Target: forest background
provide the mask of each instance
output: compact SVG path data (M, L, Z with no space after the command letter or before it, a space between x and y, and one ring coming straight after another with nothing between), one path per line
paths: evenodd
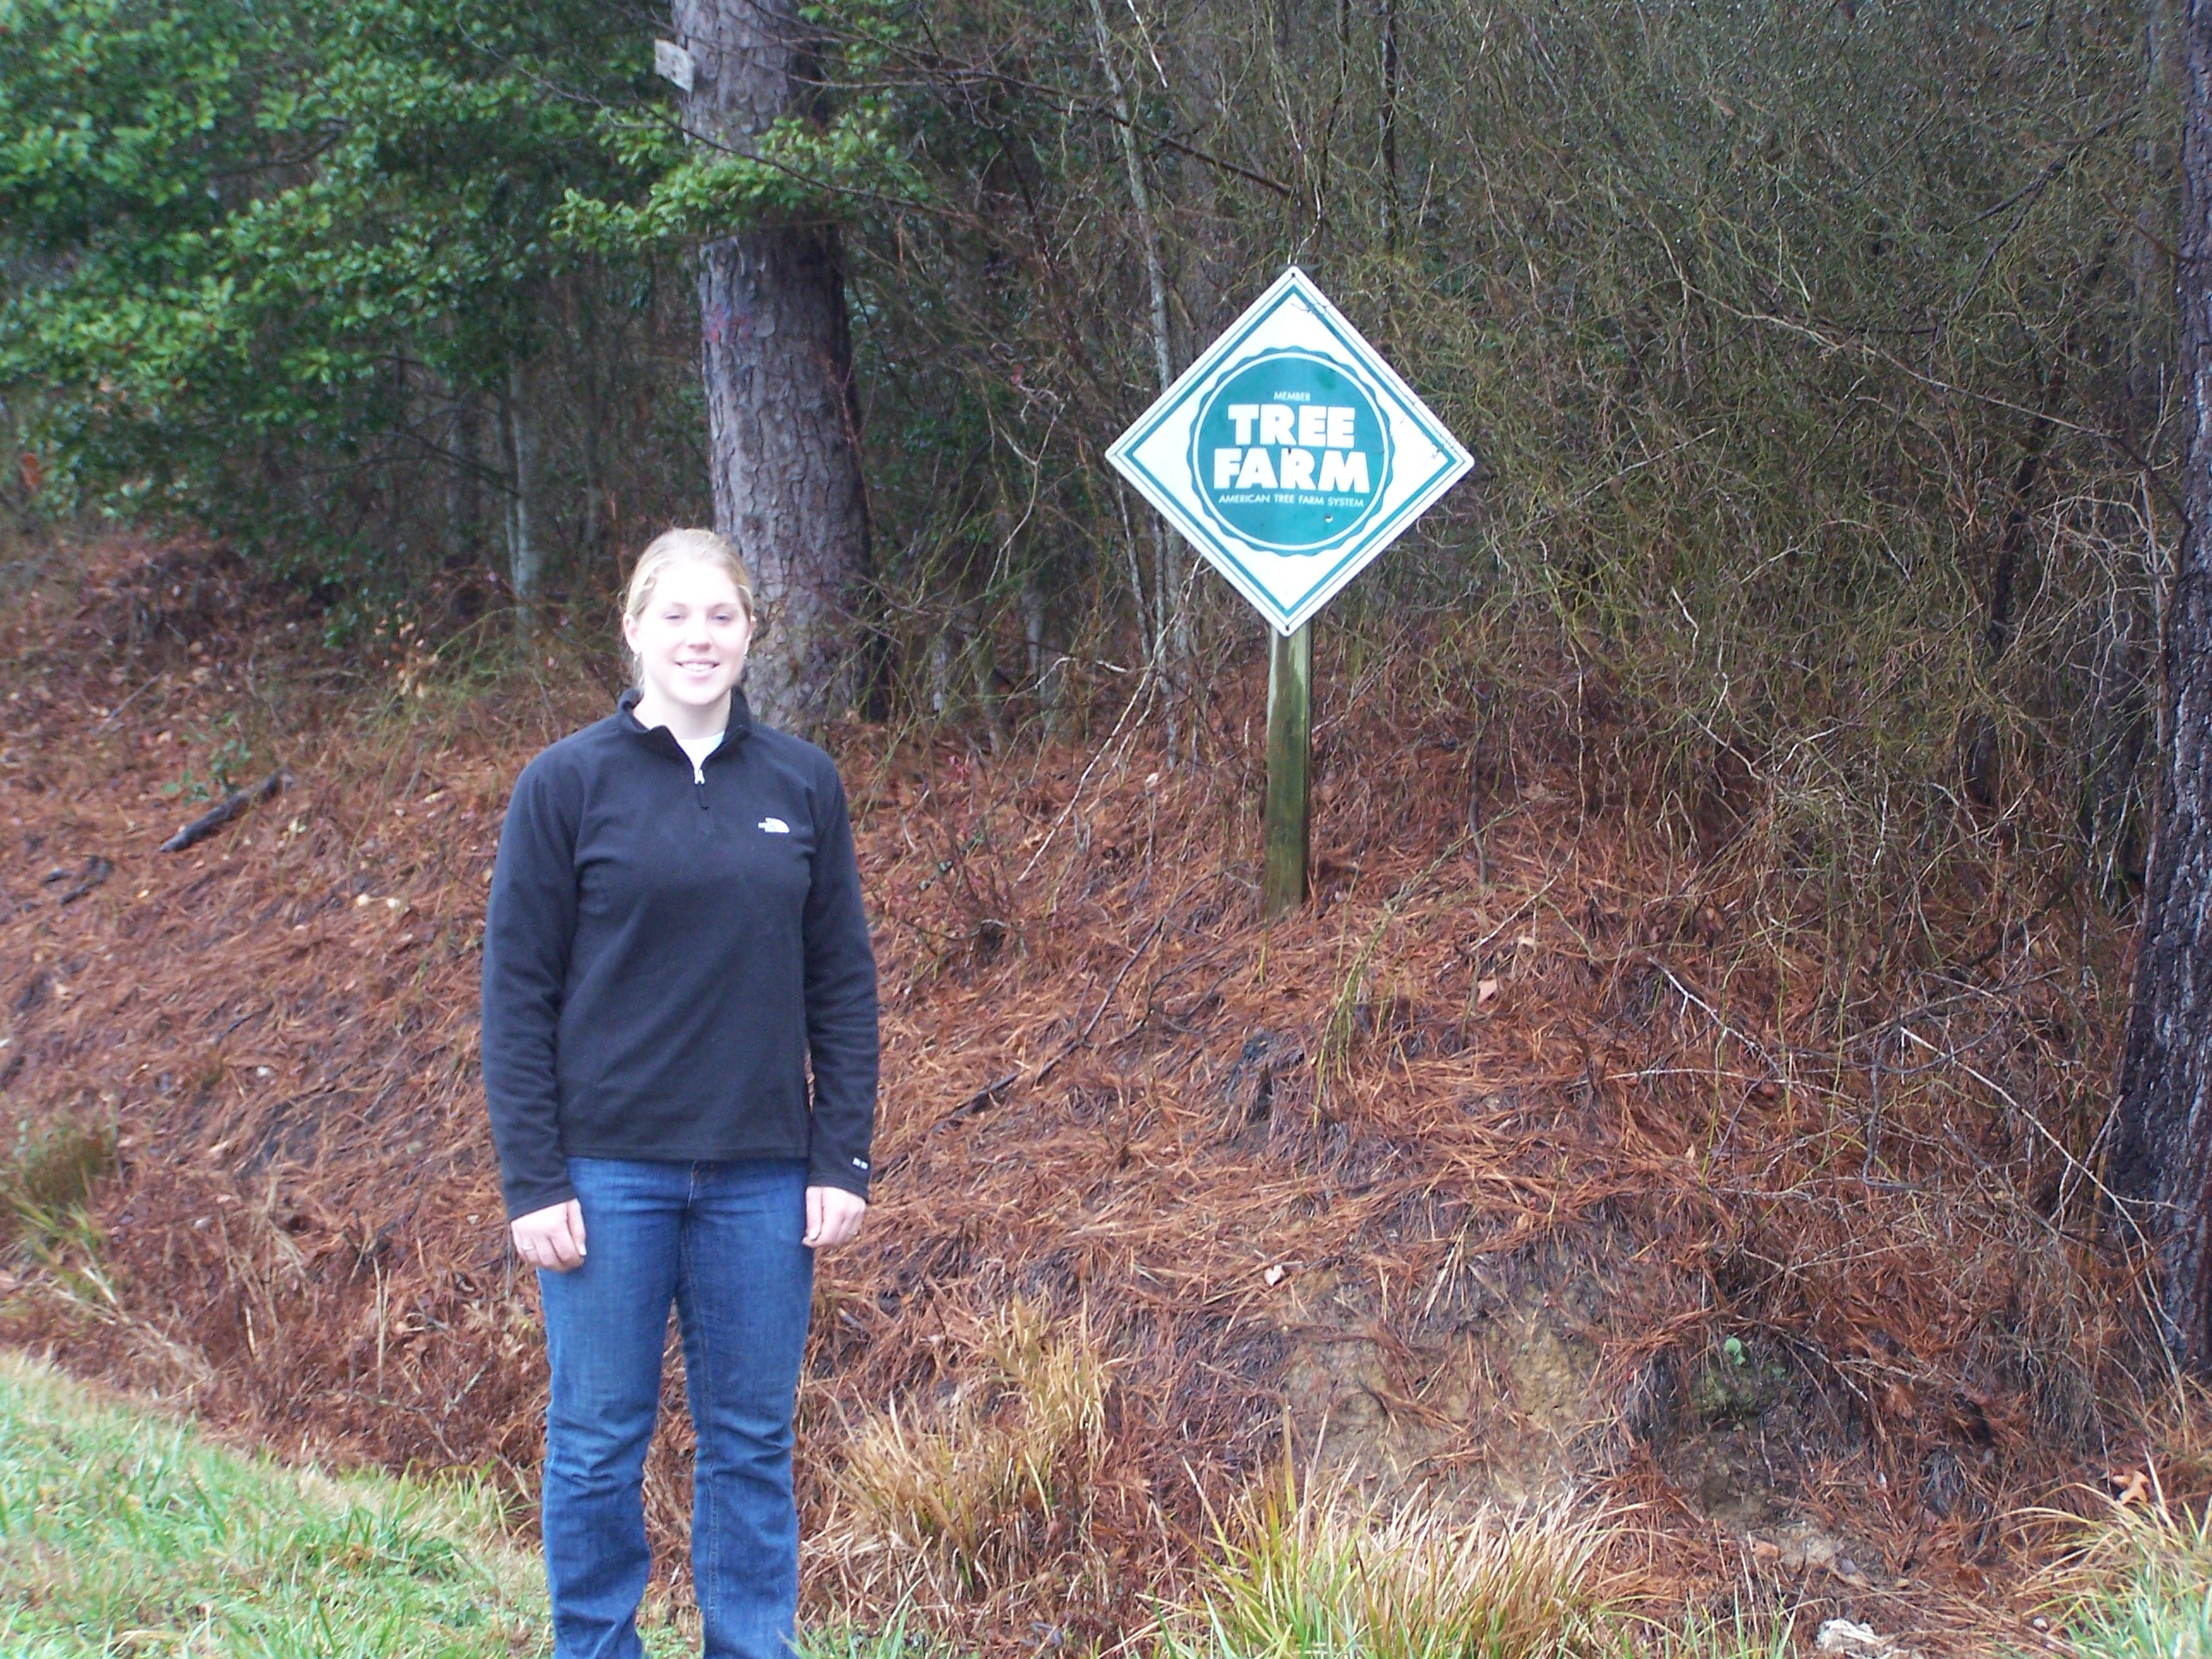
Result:
M2008 1505L2117 1457L2171 1393L2136 1277L2100 1240L2098 1179L2154 788L2180 444L2173 299L2180 114L2177 19L2167 3L1519 4L1394 0L818 5L808 104L744 152L688 145L653 60L665 16L590 5L0 3L0 497L24 528L113 521L221 548L125 577L96 567L83 657L238 627L243 593L355 671L344 695L386 714L568 673L614 684L611 613L624 560L659 528L712 516L694 249L734 225L834 226L848 294L868 530L862 676L842 728L903 817L879 842L896 974L915 988L1099 963L1054 1060L957 1080L963 1127L1089 1043L1127 973L1172 933L1127 836L1093 847L1077 804L1101 757L1152 863L1214 844L1209 777L1233 811L1251 806L1249 697L1263 629L1115 480L1103 448L1285 263L1304 266L1481 459L1479 471L1334 605L1320 628L1322 805L1346 820L1317 876L1348 937L1292 1050L1287 1012L1231 1040L1227 1088L1260 1122L1279 1064L1316 1115L1287 1157L1314 1158L1412 1059L1393 1022L1427 1030L1389 969L1430 950L1466 977L1460 1031L1546 943L1536 878L1495 930L1380 944L1401 916L1494 901L1517 848L1581 846L1607 875L1573 901L1592 1023L1561 1098L1614 1099L1592 1044L1632 1033L1654 1101L1710 1061L1685 1133L1738 1173L1700 1193L1717 1243L1599 1374L1632 1439L1747 1341L1838 1402L1839 1447L1893 1462L1968 1571L1997 1559ZM1188 1527L1266 1453L1223 1394L1189 1493L1163 1463L1146 1501ZM1084 859L1120 936L1058 946L1024 880L1046 856ZM1058 1607L1041 1540L1002 1560L952 1546L944 1595ZM1636 1189L1574 1216L1623 1260L1674 1177L1638 1166ZM453 1450L364 1407L330 1431L352 1452L397 1462ZM1820 1254L1793 1206L1813 1193L1911 1260ZM78 1035L19 1079L45 1103L103 1098ZM226 1398L248 1419L298 1380L261 1358L247 1326ZM942 823L945 769L995 756L1030 768ZM514 1458L530 1385L520 1359L479 1444ZM971 1266L896 1231L884 1261L954 1282ZM870 1376L893 1389L929 1369L878 1331ZM1036 1332L974 1327L971 1348L1043 1364ZM391 1297L374 1217L352 1294ZM1236 834L1206 925L1242 918ZM1050 830L986 876L1006 817ZM1085 1582L1156 1583L1103 1546ZM1941 1334L1872 1335L1886 1300ZM951 1137L898 1142L912 1177ZM496 810L489 762L470 809Z
M843 228L867 485L877 701L984 726L1074 705L1135 664L1164 665L1178 701L1257 630L1103 469L1102 447L1284 263L1307 266L1483 457L1483 473L1331 617L1353 636L1414 617L1605 665L1684 768L1769 772L1839 867L1864 867L1885 841L1941 848L1959 792L2009 811L2031 776L2051 787L2030 833L2068 844L2102 891L2137 869L2169 398L2176 130L2172 29L2154 7L1488 8L1342 4L810 9L827 40L817 110L780 124L756 156L687 151L652 68L653 18L594 8L13 6L6 21L4 358L16 512L126 511L198 519L316 593L336 634L413 623L440 643L522 592L596 641L624 548L708 512L690 243L747 216L821 216Z

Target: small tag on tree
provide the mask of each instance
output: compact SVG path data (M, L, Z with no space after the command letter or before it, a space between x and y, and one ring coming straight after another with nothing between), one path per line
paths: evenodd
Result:
M694 89L696 74L696 61L687 49L673 42L657 40L654 43L654 70L656 74L687 94Z

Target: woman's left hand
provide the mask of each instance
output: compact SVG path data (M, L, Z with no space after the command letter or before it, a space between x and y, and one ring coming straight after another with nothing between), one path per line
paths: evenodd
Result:
M838 1187L809 1186L805 1193L806 1230L801 1242L805 1247L819 1250L843 1245L857 1237L866 1206L866 1200Z

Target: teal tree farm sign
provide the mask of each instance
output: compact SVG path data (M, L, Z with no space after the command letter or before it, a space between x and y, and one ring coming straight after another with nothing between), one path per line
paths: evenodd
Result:
M1302 271L1293 268L1266 291L1108 452L1110 461L1283 635L1293 633L1472 466L1472 458Z

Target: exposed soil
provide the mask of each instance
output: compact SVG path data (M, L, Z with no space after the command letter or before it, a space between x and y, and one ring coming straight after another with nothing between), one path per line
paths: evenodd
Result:
M853 726L833 743L853 794L885 990L886 1065L876 1198L863 1243L824 1262L802 1420L810 1528L833 1519L841 1446L887 1405L924 1415L967 1377L993 1315L1019 1297L1087 1331L1113 1364L1112 1445L1079 1516L940 1611L994 1648L1113 1635L1140 1626L1235 1496L1277 1459L1449 1505L1580 1493L1633 1509L1666 1595L1766 1595L1942 1647L2004 1624L2035 1548L2014 1516L2143 1461L2169 1429L2132 1279L2094 1238L2087 1178L2126 940L2112 917L2057 902L1994 841L1979 883L1906 947L1852 962L1820 932L1821 883L1789 876L1750 808L1698 857L1656 830L1623 712L1555 695L1540 662L1487 684L1486 723L1446 673L1332 680L1323 662L1314 903L1271 931L1256 921L1258 665L1223 679L1190 763L1167 765L1148 705L1099 704L1084 732L992 758L966 741ZM316 617L212 550L104 546L19 575L0 775L0 1085L31 1139L60 1121L116 1127L119 1163L96 1191L97 1249L17 1264L0 1334L286 1453L418 1468L488 1467L529 1491L544 1389L533 1293L506 1251L476 1072L475 990L483 898L507 785L538 746L605 708L605 671L555 650L541 678L471 693L403 637L326 647ZM283 792L192 850L160 853L218 763L248 784L283 768ZM680 1431L652 1466L654 1526L672 1538L684 1500ZM848 1606L881 1589L817 1550L810 1593Z

